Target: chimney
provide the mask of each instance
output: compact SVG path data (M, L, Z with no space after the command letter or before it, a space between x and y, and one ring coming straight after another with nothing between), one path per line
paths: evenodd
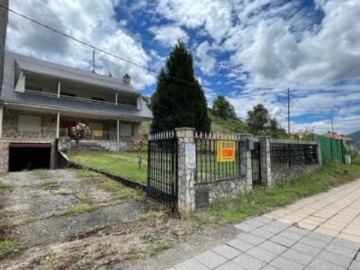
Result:
M131 82L131 77L127 74L126 73L123 77L123 82L127 84L130 84Z

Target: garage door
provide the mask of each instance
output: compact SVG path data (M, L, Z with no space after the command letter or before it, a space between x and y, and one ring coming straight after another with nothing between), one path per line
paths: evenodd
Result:
M51 144L47 143L10 143L9 148L9 170L10 172L26 170L41 169L50 169L51 149Z

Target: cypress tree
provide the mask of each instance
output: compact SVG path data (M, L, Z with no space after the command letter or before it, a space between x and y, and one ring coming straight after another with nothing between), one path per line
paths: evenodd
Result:
M187 51L184 43L179 41L171 52L167 60L166 65L160 72L157 79L157 88L151 99L152 109L154 118L151 127L151 131L155 132L167 130L171 130L178 127L193 127L198 131L210 132L211 121L208 115L206 98L199 82L195 79L193 65L193 59L191 54Z

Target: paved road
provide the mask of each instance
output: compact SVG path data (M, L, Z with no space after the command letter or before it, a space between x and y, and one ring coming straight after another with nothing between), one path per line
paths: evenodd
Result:
M305 269L342 270L346 269L353 270L360 270L360 180L353 182L321 194L300 200L293 204L263 216L249 219L242 223L234 225L243 232L225 244L212 249L174 266L171 270L205 270L209 269L230 270L240 270L245 269L252 270L262 269L269 270L273 269L290 270Z

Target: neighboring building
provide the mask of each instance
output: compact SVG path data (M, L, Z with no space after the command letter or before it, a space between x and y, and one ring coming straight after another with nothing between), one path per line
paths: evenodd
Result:
M353 152L357 152L359 151L359 147L357 143L351 138L343 135L338 134L335 132L328 131L328 132L324 134L326 137L331 138L342 141L344 146L348 151Z
M0 7L0 92L1 94L1 89L3 74L3 69L4 57L6 38L6 34L8 19L8 13L6 9ZM8 7L8 0L0 0L0 5L6 7Z
M70 128L79 122L86 123L91 128L91 134L87 139L97 142L110 150L117 150L125 147L131 138L139 133L139 127L142 121L151 119L152 115L138 91L132 86L130 76L126 75L122 80L56 64L13 53L5 52L4 78L0 98L0 136L2 143L0 147L0 172L12 167L16 169L16 160L38 159L39 161L50 155L51 163L55 164L54 158L56 151L53 146L55 139L68 136ZM27 148L29 158L24 157Z

